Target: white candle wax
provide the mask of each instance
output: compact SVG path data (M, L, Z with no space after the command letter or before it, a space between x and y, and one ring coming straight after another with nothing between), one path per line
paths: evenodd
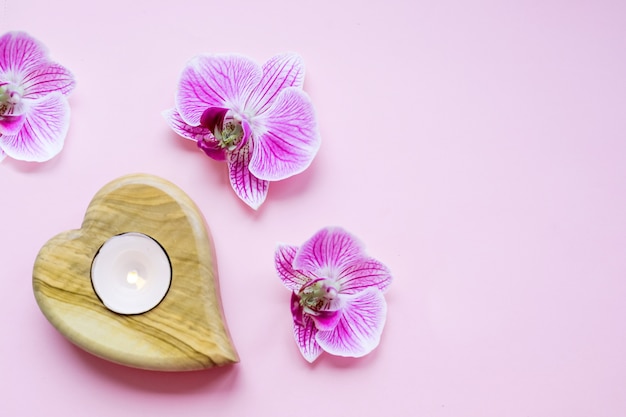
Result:
M103 244L93 261L91 269L91 277L93 288L100 299L107 308L119 314L140 314L148 311L157 306L168 292L171 282L172 271L168 256L160 245L154 240L146 235L139 233L126 233L112 237Z

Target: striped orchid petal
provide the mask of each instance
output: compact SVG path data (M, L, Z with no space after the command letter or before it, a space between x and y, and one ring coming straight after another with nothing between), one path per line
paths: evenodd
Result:
M304 80L304 63L302 59L299 55L291 53L287 53L274 56L263 65L262 70L262 78L246 106L254 110L256 114L262 114L267 110L280 92L289 87L302 88Z
M387 267L377 260L370 258L362 258L357 261L351 262L338 272L337 280L340 284L343 293L347 293L352 294L363 290L369 287L375 287L382 291L386 290L392 280L391 275Z
M29 70L33 67L47 60L46 56L47 52L44 46L39 42L24 32L10 32L0 37L0 72L5 73L13 72L14 73L21 73Z
M310 363L314 362L321 354L323 350L317 341L316 338L318 331L311 317L305 316L304 323L301 325L294 324L294 335L297 344L303 357Z
M240 199L244 201L247 205L256 210L265 200L269 186L269 182L256 177L249 171L248 167L251 156L250 148L253 144L249 144L234 152L228 153L228 159L229 177L231 185L233 189Z
M304 274L293 268L293 260L298 249L296 246L288 245L279 245L275 252L275 267L284 285L291 291L297 291L305 285L310 279Z
M341 318L333 329L318 332L316 339L323 350L333 355L351 357L360 357L369 353L378 346L386 318L386 303L382 293L375 288L371 287L348 298L345 309L341 312Z
M340 228L334 227L323 229L319 231L302 245L294 260L294 267L300 270L319 271L325 275L331 275L335 276L343 269L354 264L364 257L362 244L346 231Z
M289 88L280 92L266 113L257 117L257 126L263 126L262 133L256 136L257 146L250 165L250 170L258 177L273 181L281 180L303 171L312 163L312 155L316 154L320 145L320 140L317 129L313 107L309 98L303 91L293 88Z

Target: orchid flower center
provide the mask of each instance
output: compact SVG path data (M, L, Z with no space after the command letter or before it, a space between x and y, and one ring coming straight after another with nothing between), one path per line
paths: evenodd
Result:
M221 147L229 151L232 151L237 148L244 136L244 131L240 120L231 116L226 118L221 126L216 126L213 133L215 137L218 141Z
M14 107L20 103L22 98L23 93L23 89L21 87L14 85L10 83L5 83L0 85L0 115L11 114Z
M328 279L320 279L310 283L302 288L299 293L300 301L301 306L310 313L317 311L326 310L339 295L339 291L338 284Z

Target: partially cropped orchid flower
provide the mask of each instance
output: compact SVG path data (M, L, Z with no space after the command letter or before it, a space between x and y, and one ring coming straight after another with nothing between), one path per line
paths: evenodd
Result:
M24 32L11 32L0 37L0 160L7 156L20 160L42 162L50 159L59 153L63 147L69 125L70 109L66 97L71 91L75 84L72 74L64 67L49 60L44 46Z
M292 291L291 304L295 339L303 356L307 361L312 362L324 351L334 355L350 357L362 357L378 346L385 321L387 308L383 293L392 280L389 270L380 262L366 255L361 244L347 232L339 228L327 228L321 230L301 246L279 245L275 254L275 266L284 285Z
M312 104L307 94L303 91L304 67L301 58L294 54L281 54L273 57L262 66L241 55L200 55L190 61L181 74L175 98L175 108L165 112L164 116L173 130L183 137L197 142L198 146L210 157L228 164L230 182L236 194L251 207L257 209L264 201L268 191L269 182L281 180L302 172L309 166L321 144Z

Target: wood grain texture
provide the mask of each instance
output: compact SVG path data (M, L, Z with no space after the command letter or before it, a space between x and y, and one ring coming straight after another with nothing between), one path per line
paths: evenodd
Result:
M91 201L80 229L64 232L49 240L40 251L36 259L33 272L33 289L39 307L50 322L68 339L80 347L102 358L133 367L152 370L172 371L195 370L238 362L238 357L228 332L220 301L215 253L208 229L198 208L184 192L169 182L151 175L137 174L123 177L108 184L99 191ZM125 232L138 232L150 236L160 243L168 255L172 266L172 283L167 295L157 307L145 313L137 315L121 315L108 310L97 297L91 283L90 270L92 261L102 244L111 237Z

